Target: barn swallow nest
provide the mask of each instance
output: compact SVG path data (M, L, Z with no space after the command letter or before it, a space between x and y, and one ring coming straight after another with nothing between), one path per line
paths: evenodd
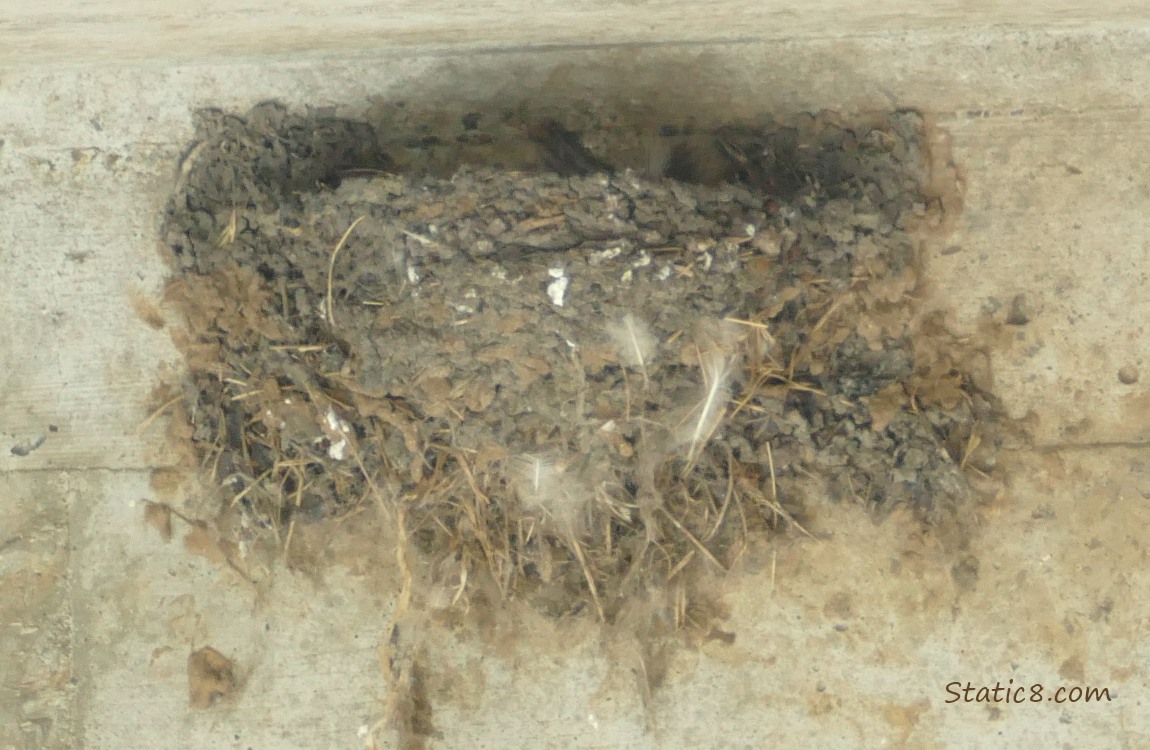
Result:
M653 172L610 167L555 121L526 130L516 152L536 155L515 169L469 164L447 177L395 172L386 138L366 123L301 115L267 104L243 117L206 113L165 219L174 272L166 296L184 318L177 340L187 360L179 422L237 535L264 534L288 545L294 526L377 506L402 528L426 581L458 603L493 592L523 598L558 616L585 609L610 622L627 597L673 579L731 567L754 540L778 529L817 535L817 509L829 502L855 502L882 514L906 506L927 522L958 515L970 504L969 473L990 471L999 439L985 358L956 344L935 317L918 314L912 300L919 281L915 232L941 208L926 194L921 119L906 111L855 128L808 115L795 126L739 126L691 133L667 128Z

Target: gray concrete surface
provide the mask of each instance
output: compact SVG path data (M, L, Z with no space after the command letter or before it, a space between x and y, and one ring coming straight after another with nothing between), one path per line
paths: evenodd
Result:
M165 272L155 248L159 212L199 105L242 108L266 98L356 110L371 96L427 91L467 96L550 83L574 89L619 84L652 95L703 98L736 114L758 110L922 108L949 137L964 180L965 209L928 257L933 304L951 310L956 328L979 337L982 313L1025 292L1034 310L1032 323L992 348L997 388L1014 414L1029 417L1037 448L1003 457L1000 498L984 507L974 547L981 571L974 590L957 589L941 544L898 515L880 526L844 507L816 519L828 543L779 542L772 567L762 559L722 584L737 642L681 652L646 711L636 691L634 654L588 630L529 620L493 640L426 626L436 734L427 747L827 747L979 748L993 745L1112 749L1150 746L1146 532L1150 525L1150 344L1145 293L1150 246L1150 23L1126 7L1107 14L1076 4L922 4L913 16L894 16L894 3L818 2L805 9L730 1L706 9L683 3L496 4L462 10L453 4L316 4L206 3L201 16L175 3L77 3L70 13L19 0L0 11L0 437L5 447L46 440L27 457L0 450L0 748L343 748L364 746L387 693L378 651L396 593L384 559L351 532L320 578L276 569L257 587L184 541L190 530L178 521L170 544L142 521L151 472L174 461L160 429L138 430L161 370L178 362L165 334L141 323L133 302L154 296ZM947 704L946 682L996 683L1109 687L1113 701L1098 704ZM190 649L209 644L236 659L244 690L209 712L188 709L185 663ZM1116 378L1124 365L1142 371L1133 386Z

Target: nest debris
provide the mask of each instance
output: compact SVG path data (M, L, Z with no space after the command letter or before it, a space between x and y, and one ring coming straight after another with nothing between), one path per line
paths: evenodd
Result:
M828 116L691 133L669 128L657 175L609 165L554 121L528 129L535 164L465 164L448 177L419 171L396 174L385 136L365 122L300 115L266 104L245 116L205 113L198 147L167 210L166 240L174 264L167 302L184 317L176 339L187 361L186 378L160 400L178 409L177 429L220 494L219 523L242 544L269 540L289 554L295 528L379 506L398 527L429 601L466 607L484 599L521 598L557 618L588 609L603 621L616 620L633 599L674 586L673 626L713 631L701 591L688 598L684 586L709 570L729 570L753 541L782 528L812 536L808 520L822 502L854 501L880 514L906 505L928 523L961 517L971 505L968 473L991 471L999 421L984 357L953 340L937 316L923 316L913 303L920 276L915 231L940 208L926 195L921 117L901 111L856 128Z

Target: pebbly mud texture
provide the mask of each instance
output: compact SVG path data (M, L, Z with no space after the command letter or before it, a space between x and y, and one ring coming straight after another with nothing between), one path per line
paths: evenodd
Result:
M925 183L922 122L914 112L899 112L853 127L826 115L692 132L667 125L646 145L648 169L614 165L583 143L610 140L608 130L583 137L551 119L529 124L502 159L466 160L452 173L411 167L413 159L389 146L403 140L366 124L263 105L244 117L207 112L165 217L173 269L167 297L186 319L178 340L189 366L182 388L185 435L221 493L221 515L241 542L262 536L287 544L293 528L380 503L402 526L426 581L456 602L475 596L517 596L558 617L585 609L610 622L630 597L676 578L731 566L750 542L777 529L814 534L820 504L860 503L880 514L906 506L931 523L960 523L973 504L968 475L993 469L996 413L984 360L954 343L937 318L916 311L916 226L936 208L921 192ZM677 606L676 624L691 619Z

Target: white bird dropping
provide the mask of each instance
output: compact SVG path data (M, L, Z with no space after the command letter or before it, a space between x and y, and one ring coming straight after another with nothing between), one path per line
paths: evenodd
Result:
M566 270L562 266L548 269L548 274L553 280L547 285L547 293L549 298L554 305L558 307L563 307L570 279L566 274Z

